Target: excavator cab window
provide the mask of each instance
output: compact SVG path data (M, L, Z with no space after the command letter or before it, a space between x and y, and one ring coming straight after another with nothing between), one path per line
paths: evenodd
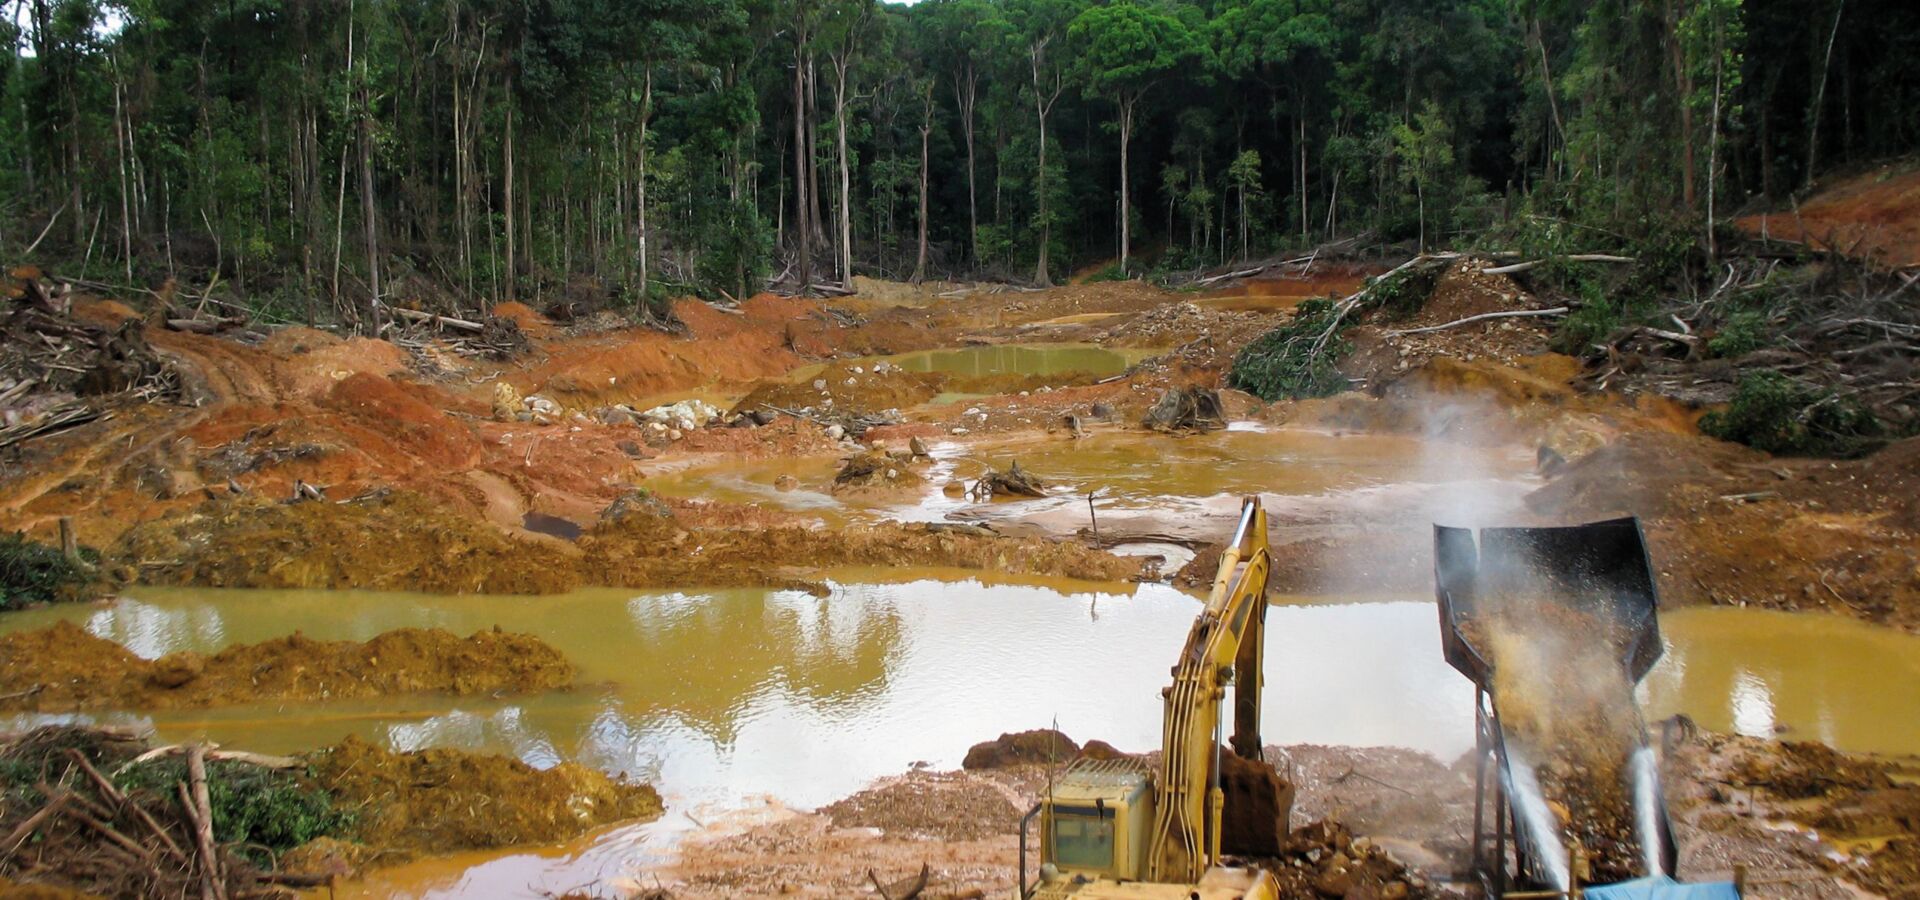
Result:
M1110 871L1114 862L1114 822L1110 813L1095 808L1067 807L1056 806L1053 810L1053 861L1063 868L1096 871Z

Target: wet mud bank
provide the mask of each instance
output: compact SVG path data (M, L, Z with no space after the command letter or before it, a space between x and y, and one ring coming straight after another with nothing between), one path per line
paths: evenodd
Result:
M488 695L557 689L572 684L575 669L553 647L533 636L490 630L462 638L444 630L409 628L387 632L367 641L317 641L299 634L251 645L235 645L208 655L188 650L147 661L114 641L98 638L72 623L60 622L42 630L18 631L0 637L0 710L12 712L60 712L95 709L128 710L200 708L267 701L340 700L406 694Z
M947 567L1023 575L1052 575L1098 582L1142 577L1142 563L1069 541L1009 537L937 525L884 522L829 531L760 521L749 527L704 527L684 520L712 519L714 509L692 510L686 515L641 493L633 502L609 508L608 516L572 542L516 539L412 495L396 494L353 503L284 504L244 499L210 501L193 510L136 527L116 546L116 555L146 583L206 587L419 590L448 593L545 594L591 585L635 588L773 586L815 582L825 569L854 566Z

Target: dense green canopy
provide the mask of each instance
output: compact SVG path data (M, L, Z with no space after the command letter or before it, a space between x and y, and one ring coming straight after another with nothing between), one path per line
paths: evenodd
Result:
M0 258L58 263L66 273L117 283L221 280L279 315L363 318L372 295L406 301L434 291L464 305L590 286L630 300L677 291L753 292L776 275L830 285L853 274L1047 278L1126 257L1132 270L1193 268L1351 234L1443 245L1535 213L1615 235L1670 223L1698 233L1760 197L1782 200L1822 170L1915 150L1920 132L1920 7L1902 0L925 0L911 6L820 0L3 0L0 37L12 50L0 80Z

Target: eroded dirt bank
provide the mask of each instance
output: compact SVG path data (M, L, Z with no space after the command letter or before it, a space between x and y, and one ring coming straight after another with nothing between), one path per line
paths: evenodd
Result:
M227 587L408 589L439 592L554 593L585 585L639 588L785 585L810 580L830 568L861 566L946 567L1028 575L1056 575L1094 581L1120 581L1142 576L1142 560L1119 557L1074 542L998 536L980 531L890 522L828 531L790 523L748 510L678 509L640 494L630 515L611 515L579 536L577 543L516 539L411 495L396 494L348 504L308 503L290 505L246 498L210 500L191 510L134 528L117 545L116 556L137 562L141 580L149 583ZM694 524L729 512L747 521L730 526Z
M117 643L93 636L74 624L62 622L46 628L0 635L0 711L55 712L90 709L151 710L207 707L262 701L340 700L401 694L440 693L463 695L527 692L565 687L573 682L574 670L558 651L536 637L492 630L461 638L444 630L409 628L386 632L368 641L317 641L299 634L251 645L237 645L207 656L188 651L146 661Z

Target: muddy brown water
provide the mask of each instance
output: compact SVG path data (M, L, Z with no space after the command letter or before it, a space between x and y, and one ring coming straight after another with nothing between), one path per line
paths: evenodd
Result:
M830 525L890 518L911 521L969 519L1024 526L1059 535L1090 526L1086 493L1094 491L1096 515L1107 534L1149 534L1186 540L1215 541L1230 527L1243 495L1260 493L1275 519L1304 535L1387 518L1411 522L1491 523L1520 509L1520 496L1538 484L1531 450L1469 447L1399 435L1341 433L1301 428L1270 428L1243 421L1226 430L1183 438L1097 427L1081 441L1061 435L966 443L936 441L921 490L907 495L835 495L829 491L840 461L836 455L755 460L723 459L656 472L642 483L667 496L769 505L814 516ZM941 492L948 481L970 482L990 467L1004 469L1014 461L1049 484L1053 494L1045 498L982 504ZM783 475L793 477L795 486L783 491L778 486Z
M382 873L352 890L375 896L527 896L638 874L661 861L680 835L717 820L827 802L919 763L953 768L971 743L1008 730L1056 726L1078 738L1101 737L1129 750L1150 749L1160 740L1160 687L1198 604L1172 588L1049 581L984 581L947 571L890 581L878 573L849 572L824 600L797 592L752 590L649 592L594 590L547 598L138 588L111 605L62 607L8 615L0 631L72 620L145 656L261 640L299 628L315 638L365 638L398 626L437 626L464 633L494 625L539 634L579 664L580 686L570 691L501 700L416 697L350 703L273 705L160 715L136 711L64 718L150 724L163 740L202 738L269 753L309 749L355 733L399 749L445 746L510 754L539 766L568 758L654 782L670 802L669 817L649 825L613 829L564 846L430 861ZM1685 711L1709 728L1819 740L1848 750L1920 752L1920 638L1830 617L1729 609L1691 609L1662 617L1668 654L1640 689L1650 719ZM1344 602L1285 601L1271 609L1264 736L1267 742L1410 746L1451 761L1472 744L1472 687L1440 658L1436 610L1425 598L1350 598ZM0 717L9 730L60 716Z

